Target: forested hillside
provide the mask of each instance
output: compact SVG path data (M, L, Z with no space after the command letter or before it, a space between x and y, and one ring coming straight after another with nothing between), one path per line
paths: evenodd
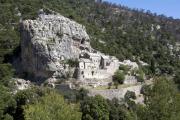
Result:
M168 18L162 15L158 16L149 12L134 10L121 6L114 5L109 3L95 2L92 0L54 0L50 1L44 0L19 0L15 1L11 0L1 0L0 15L0 22L1 30L0 34L1 50L1 62L7 62L7 57L10 57L7 54L14 52L15 56L19 53L18 48L20 39L19 34L19 21L25 19L35 18L38 14L39 9L44 8L48 14L48 9L58 12L65 16L75 20L84 25L85 25L91 37L91 43L93 47L106 53L117 56L121 60L126 59L130 59L135 61L138 59L142 60L150 64L152 68L150 72L162 74L162 73L173 74L175 70L179 67L179 58L178 60L179 51L176 51L177 42L180 41L180 20L175 20L171 18Z
M45 108L50 109L46 107L45 103L55 106L54 104L49 103L47 94L53 96L59 103L63 102L66 109L65 114L72 114L72 110L74 110L74 105L64 102L62 97L58 94L49 92L48 90L40 90L36 88L19 93L15 96L12 96L13 85L11 78L17 75L12 66L13 60L20 57L20 34L19 23L25 19L35 19L40 9L44 9L47 14L52 10L78 22L86 26L87 31L91 38L91 43L92 47L105 53L116 56L118 59L122 60L129 59L137 62L141 60L148 63L150 67L142 68L147 75L154 76L167 76L174 79L177 84L180 84L180 20L167 17L163 15L158 15L154 14L149 11L131 9L123 6L113 4L106 2L90 0L0 0L0 87L1 91L0 100L0 119L4 119L8 120L15 119L20 120L25 118L30 119L41 115L42 117L46 113L41 113L38 115L32 116L32 114L36 113ZM144 93L147 98L147 107L137 105L129 98L127 101L130 107L120 104L116 101L108 101L98 96L97 97L87 98L86 94L84 93L76 95L77 98L73 104L77 105L79 109L75 109L75 112L71 119L79 119L81 115L83 120L96 120L100 118L106 120L110 119L115 120L134 120L135 117L138 120L172 120L178 120L178 118L175 114L179 115L180 106L179 99L180 99L179 94L176 90L172 81L158 79L156 84L151 90L147 92L148 87L146 88ZM163 89L167 93L161 96L160 96ZM93 109L87 109L83 104L90 105L88 107ZM57 117L61 117L64 119L66 118L57 113ZM101 116L96 116L95 112L99 112ZM36 100L31 96L37 96ZM33 109L39 106L43 108ZM54 113L53 109L49 114ZM83 114L79 113L80 110Z

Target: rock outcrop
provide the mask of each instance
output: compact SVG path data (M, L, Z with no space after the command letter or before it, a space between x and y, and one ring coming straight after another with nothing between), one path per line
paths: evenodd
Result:
M15 93L16 92L19 90L24 90L30 88L31 84L32 85L30 81L22 79L16 78L13 79L15 84L16 89Z
M91 49L88 34L87 34L84 26L77 23L67 18L66 18L59 14L52 14L50 15L40 14L38 18L35 20L26 20L21 23L21 42L22 56L21 54L22 59L23 71L25 71L39 77L46 78L50 77L54 74L60 75L60 76L65 72L68 67L65 63L67 59L72 59L74 60L79 58L79 55L81 51L79 46L82 46L89 50Z
M76 22L64 17L59 14L53 14L47 15L43 13L39 15L39 17L35 20L26 20L22 22L21 27L21 36L22 40L21 42L23 71L27 72L33 75L37 78L43 78L51 80L55 78L74 75L82 84L93 84L100 85L104 84L103 80L111 79L114 74L119 67L119 60L115 57L106 55L102 53L91 48L90 43L90 39L88 35L84 26L77 23ZM106 85L109 83L107 81ZM101 80L102 82L98 81Z

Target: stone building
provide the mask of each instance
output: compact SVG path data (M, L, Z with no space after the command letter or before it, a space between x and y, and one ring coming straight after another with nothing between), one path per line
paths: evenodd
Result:
M86 55L87 57L80 58L78 72L78 78L79 80L90 79L106 79L112 77L112 76L117 69L118 71L119 66L119 62L117 58L111 56L107 56L99 52L95 53L94 53L88 52L90 53L85 53ZM84 56L85 56L85 55L81 55Z

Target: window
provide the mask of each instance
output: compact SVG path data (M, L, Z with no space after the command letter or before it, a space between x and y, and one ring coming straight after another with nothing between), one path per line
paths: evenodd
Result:
M94 75L94 71L92 71L92 77Z

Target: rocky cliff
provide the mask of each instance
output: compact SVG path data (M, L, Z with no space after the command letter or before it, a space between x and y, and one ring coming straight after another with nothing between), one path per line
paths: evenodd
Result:
M66 63L65 65L66 60L73 59L75 59L74 60L78 58L81 51L81 46L82 46L89 50L91 49L89 41L89 37L86 31L84 26L77 23L67 18L66 18L59 14L54 14L48 15L44 14L40 14L38 18L35 20L26 20L21 23L21 44L22 54L21 56L22 60L23 70L29 73L34 74L39 77L46 78L50 77L54 74L62 75L63 73L67 68Z

